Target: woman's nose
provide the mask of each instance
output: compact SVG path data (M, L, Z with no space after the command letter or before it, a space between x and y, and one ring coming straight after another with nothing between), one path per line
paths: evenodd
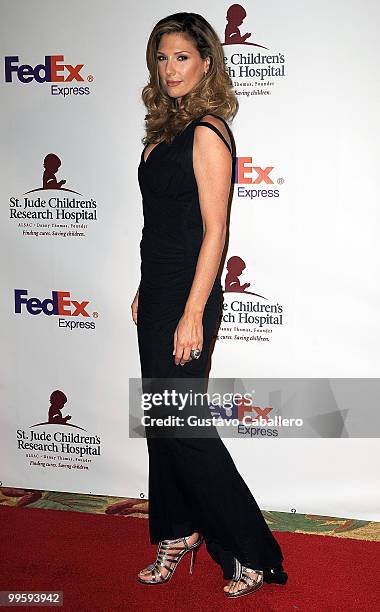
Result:
M165 71L167 76L170 76L174 74L174 69L171 63L168 62L166 66L166 71Z

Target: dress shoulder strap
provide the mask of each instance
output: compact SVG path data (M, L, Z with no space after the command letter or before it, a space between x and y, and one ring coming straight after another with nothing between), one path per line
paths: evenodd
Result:
M209 122L203 120L203 116L202 115L199 119L194 122L195 126L199 125L203 125L208 127L213 131L221 138L228 148L231 154L232 154L231 146L230 145L225 138L218 128ZM209 112L205 114L207 115L211 115L216 117L222 120L226 126L228 132L230 133L230 130L228 125L224 118L217 116L219 115L213 115L215 114Z

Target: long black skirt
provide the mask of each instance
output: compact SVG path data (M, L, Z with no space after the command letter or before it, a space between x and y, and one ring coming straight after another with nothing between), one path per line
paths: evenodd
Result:
M255 499L238 471L230 454L214 427L212 436L209 431L205 436L191 437L170 435L163 437L146 427L146 433L149 458L149 530L151 543L156 544L163 539L175 539L189 535L196 531L203 535L208 553L222 567L224 579L232 578L234 570L234 557L243 565L250 568L268 570L281 565L283 557L280 547L268 526ZM220 318L222 293L217 285L211 292L203 314L203 350L200 358L191 361L183 366L176 365L172 354L174 331L183 312L184 305L179 299L161 298L140 285L137 329L142 378L150 381L179 379L190 388L195 380L206 379L212 340Z

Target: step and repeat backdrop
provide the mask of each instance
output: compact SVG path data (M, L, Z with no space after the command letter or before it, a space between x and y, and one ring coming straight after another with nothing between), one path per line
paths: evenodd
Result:
M224 441L261 508L380 520L378 493L378 426L370 420L377 410L378 395L371 384L379 375L379 293L377 289L379 214L376 180L379 145L377 21L380 11L376 3L341 0L248 2L241 4L166 1L124 2L35 0L14 3L2 0L1 7L1 234L2 275L1 288L2 364L1 451L0 486L138 497L147 497L147 442L129 434L129 380L140 376L136 328L130 307L140 280L140 243L143 218L137 171L141 153L145 111L140 96L147 79L145 53L148 37L157 20L183 10L202 14L214 27L223 43L225 62L239 101L239 112L232 123L236 152L229 244L223 272L224 293L223 316L215 342L210 376L257 380L256 413L277 412L298 397L308 413L309 433L284 435L280 428L242 429L238 436Z

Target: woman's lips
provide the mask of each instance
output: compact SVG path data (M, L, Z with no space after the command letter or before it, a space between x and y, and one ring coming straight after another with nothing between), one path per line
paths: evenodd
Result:
M171 81L167 81L167 85L171 87L174 87L180 84L182 82Z

